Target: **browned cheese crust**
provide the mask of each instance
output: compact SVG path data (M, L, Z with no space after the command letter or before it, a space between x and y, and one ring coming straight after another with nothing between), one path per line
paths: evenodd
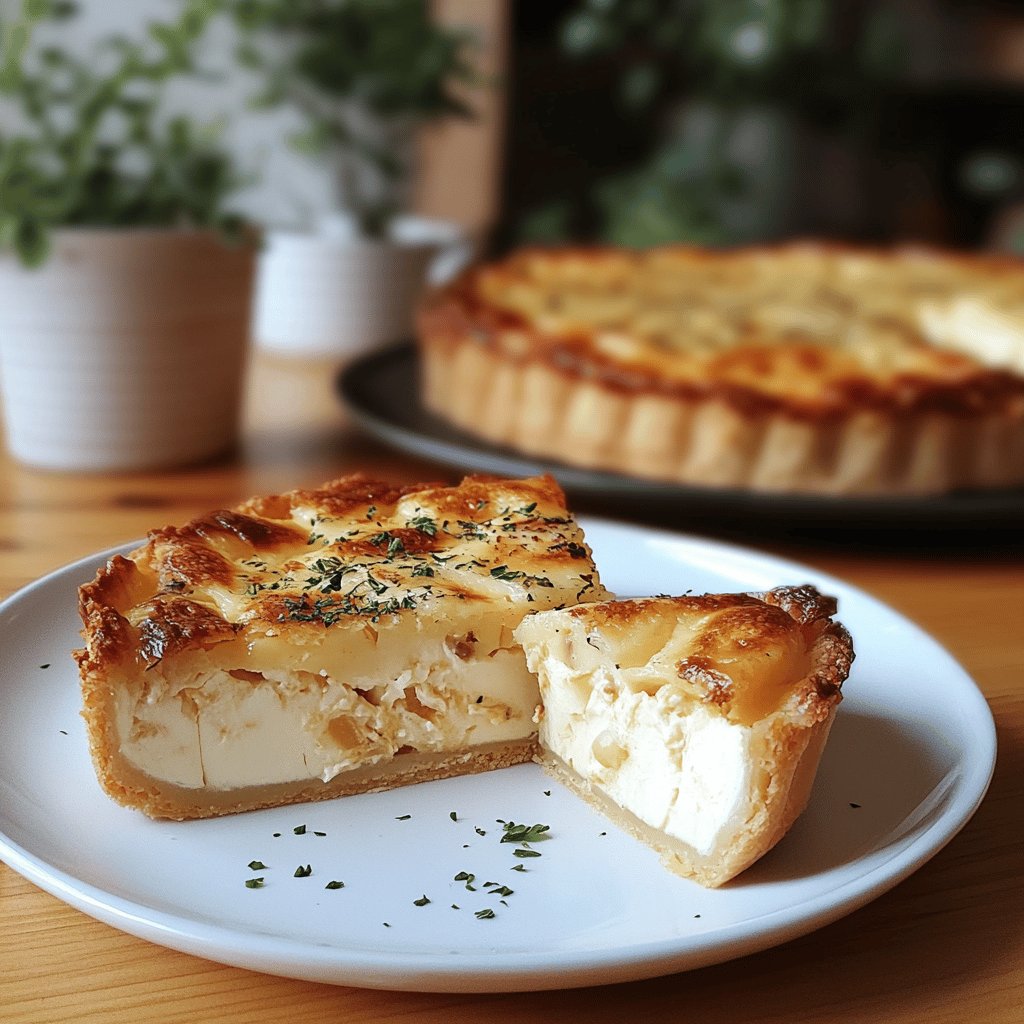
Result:
M1024 272L1018 260L971 258L918 250L876 251L805 243L721 252L673 246L644 252L610 249L523 250L497 263L473 268L425 302L419 316L423 400L431 411L484 440L565 463L685 484L831 494L925 494L963 488L1012 486L1024 482Z
M469 476L458 486L427 483L400 486L352 475L317 488L250 500L234 509L214 511L183 526L159 528L129 557L115 556L79 592L85 647L77 652L91 753L99 780L114 800L158 817L196 817L381 788L522 762L535 752L534 735L496 742L416 748L379 735L381 693L428 646L439 666L487 665L520 654L510 640L511 630L529 610L606 597L581 531L568 513L562 491L550 476L514 481ZM353 748L354 764L325 778L209 783L215 750L231 730L243 731L255 705L246 704L215 744L209 740L191 780L182 768L178 778L152 776L137 757L161 730L178 729L188 738L214 699L214 687L243 703L261 692L286 705L300 689L344 704L349 710L321 723L328 742ZM443 713L422 703L433 676L427 671L390 699L407 719L427 730ZM468 711L498 720L517 711L480 694ZM152 706L174 707L178 716L169 727L149 713ZM475 698L461 693L462 712ZM259 748L245 755L258 762Z
M749 784L739 810L724 824L711 849L703 851L650 825L610 796L600 763L593 763L594 775L560 758L557 742L542 723L540 760L555 776L642 841L657 849L668 869L712 888L724 884L754 863L779 842L805 808L855 651L848 631L833 618L837 603L810 586L780 588L761 594L732 594L647 598L606 602L531 617L516 632L535 671L539 669L539 645L550 644L553 629L568 634L569 663L585 673L595 668L612 689L639 687L653 698L664 686L665 706L687 709L673 713L688 714L703 706L748 731ZM577 685L542 676L541 688L547 716L553 689ZM614 666L648 673L631 681L608 671Z

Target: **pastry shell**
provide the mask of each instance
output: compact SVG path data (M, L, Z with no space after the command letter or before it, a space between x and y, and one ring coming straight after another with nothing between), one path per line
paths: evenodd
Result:
M804 243L724 252L675 247L642 252L611 249L524 250L470 270L423 302L418 319L422 401L430 411L472 436L528 455L592 469L687 485L829 495L926 495L962 489L1011 487L1024 483L1024 269L1016 260L946 255L922 250L876 251Z

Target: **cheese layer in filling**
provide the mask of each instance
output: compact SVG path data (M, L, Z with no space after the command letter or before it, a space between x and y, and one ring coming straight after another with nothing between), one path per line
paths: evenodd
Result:
M804 808L853 653L848 632L830 618L836 603L809 587L783 588L761 595L733 594L609 601L541 612L525 619L514 633L539 681L542 706L538 740L546 765L559 777L661 853L667 866L706 885L719 885L744 869L778 841Z
M711 852L723 828L744 809L750 782L749 729L722 716L716 709L697 704L670 687L660 687L653 693L633 688L627 672L603 669L575 675L562 665L550 661L538 669L545 679L539 744L649 826L686 843L705 856Z
M183 787L227 789L317 779L327 782L343 771L393 758L399 752L429 753L526 738L535 731L533 717L538 698L535 680L527 671L520 651L490 645L502 639L510 645L510 629L478 622L469 642L464 634L447 634L448 622L418 623L411 617L389 631L385 673L359 664L358 650L318 645L316 650L283 650L275 665L273 637L256 642L248 656L232 661L234 643L178 661L171 679L158 670L142 676L141 685L118 688L116 700L121 755L142 773Z
M78 652L84 708L97 775L111 797L158 817L198 817L299 800L325 798L526 761L535 750L537 685L511 633L529 612L606 597L581 530L566 509L564 496L553 479L501 480L468 478L457 486L424 484L401 486L351 476L312 490L265 497L151 533L148 543L126 557L116 556L79 592L86 648Z

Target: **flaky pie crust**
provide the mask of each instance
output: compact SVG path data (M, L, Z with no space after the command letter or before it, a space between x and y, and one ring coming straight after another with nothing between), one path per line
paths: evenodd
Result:
M376 633L390 620L417 615L416 602L399 600L408 594L442 609L482 607L499 579L518 592L524 608L606 597L581 530L567 511L563 492L550 476L511 481L483 476L466 477L460 484L424 483L398 486L356 474L313 488L259 498L151 532L145 544L127 556L115 555L79 591L84 647L76 652L91 756L101 785L114 800L158 818L195 818L382 789L521 763L535 756L535 737L446 751L399 752L391 761L345 772L325 783L308 780L219 791L187 788L147 776L123 757L115 721L115 694L126 687L144 688L151 673L173 679L193 671L195 658L222 645L240 652L238 688L247 687L245 652L268 636L294 648L296 666L302 654L350 633L376 647ZM313 562L335 556L348 565L373 565L375 589L365 588L359 605L345 604L348 587L331 587L321 605L303 582ZM431 512L430 525L415 525L402 503L411 501ZM467 544L488 544L482 549L460 569L458 552ZM323 539L326 520L340 537L334 542Z
M676 678L666 685L687 688L696 703L709 704L752 732L750 783L743 805L745 813L720 835L712 851L704 853L652 827L612 800L595 781L583 777L542 743L540 761L550 773L637 838L656 849L666 867L707 887L721 886L757 861L782 839L805 808L854 657L853 641L844 626L834 619L836 601L809 585L778 588L759 594L727 594L648 598L603 602L532 617L515 632L529 654L537 649L541 633L555 617L576 619L585 626L589 644L602 645L602 632L644 622L690 620L698 626L674 667ZM734 683L729 676L730 650L754 660L785 636L798 645L806 669L787 678L783 689L768 694L770 705L750 712L762 700L744 701L744 689L756 685L756 679Z
M922 250L872 251L810 242L721 252L673 246L644 252L611 249L530 249L470 270L423 302L418 319L423 401L430 411L469 434L516 451L577 466L681 484L829 495L919 495L969 488L999 488L1024 484L1024 270L1018 260L957 256Z

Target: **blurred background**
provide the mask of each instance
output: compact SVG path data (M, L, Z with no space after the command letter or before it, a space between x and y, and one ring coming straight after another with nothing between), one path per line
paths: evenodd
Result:
M526 243L605 242L635 247L680 242L718 246L810 236L870 243L913 240L953 248L1024 252L1024 5L987 0L339 0L0 0L0 364L9 446L27 462L88 469L86 456L32 453L41 406L68 410L68 422L92 422L108 405L115 383L106 368L137 356L140 314L156 351L184 352L197 327L173 333L174 311L210 309L202 358L209 359L217 332L231 336L233 366L242 329L268 353L345 360L410 335L412 310L425 282L441 281L468 261ZM260 238L256 270L220 269L211 249L189 253L179 237L173 257L159 238L121 229L217 231L225 239ZM53 385L70 349L83 367L88 338L106 353L45 404L25 397ZM169 388L167 360L154 370L158 392L196 388L184 378ZM229 292L240 320L251 309L251 325L222 330ZM162 456L191 458L225 446L213 428L194 453ZM202 276L144 300L156 282L185 281L187 266ZM83 406L83 381L95 380L96 408ZM238 402L207 391L196 407ZM43 366L39 341L62 335ZM24 430L9 421L17 410L35 418ZM113 229L120 239L88 237ZM112 353L119 330L125 350Z
M736 0L730 3L639 0L577 0L544 4L521 3L512 7L508 144L502 208L505 233L545 237L584 233L626 244L649 244L682 239L722 245L799 235L825 235L872 242L911 238L948 245L1014 247L1021 243L1014 226L1021 196L1021 104L1024 81L1024 7L1018 4L947 0Z
M586 238L639 246L683 239L717 245L812 234L868 241L914 238L952 246L1021 248L1024 183L1024 5L982 0L547 0L435 0L427 6L437 23L463 35L462 57L472 74L449 66L437 89L459 97L465 110L438 110L409 100L424 72L409 61L391 66L388 81L343 45L336 46L337 80L320 77L345 103L360 92L356 81L345 96L339 79L347 74L406 96L415 140L403 202L412 209L484 232L492 246ZM262 225L305 227L331 211L337 199L329 160L315 150L302 104L286 91L266 104L269 75L240 52L236 13L260 8L285 49L314 27L317 2L204 4L214 15L195 46L195 75L182 75L162 89L161 104L206 126L217 125L244 181L231 204ZM38 26L35 41L86 59L112 37L144 38L154 22L172 22L187 5L176 0L79 0L76 17ZM380 30L406 31L410 43L393 42L394 53L414 55L418 21L394 13L424 4L378 0L361 4L380 13ZM8 134L17 122L9 97L0 112L0 133ZM20 17L21 0L5 0L0 7L8 24Z

